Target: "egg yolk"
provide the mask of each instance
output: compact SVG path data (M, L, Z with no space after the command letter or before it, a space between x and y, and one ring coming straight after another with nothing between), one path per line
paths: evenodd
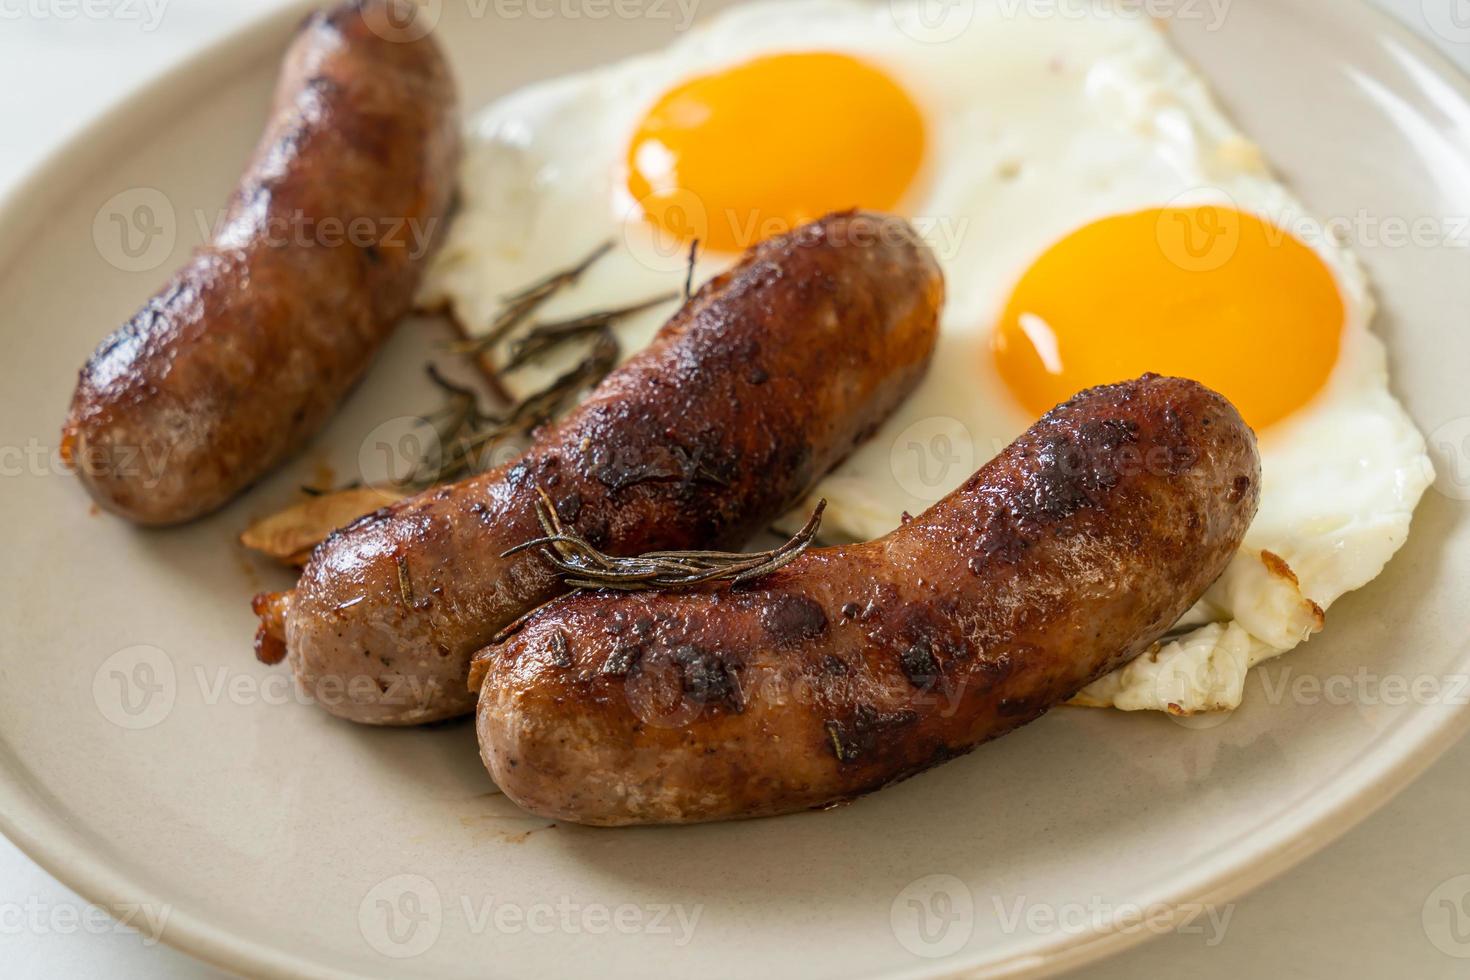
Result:
M1109 217L1083 227L1052 246L1019 280L993 337L992 352L1004 382L1027 410L1038 416L1084 388L1152 372L1194 378L1228 397L1257 431L1279 421L1309 401L1324 386L1338 357L1346 312L1332 273L1312 249L1280 227L1230 207L1161 208Z
M649 222L683 241L699 238L707 248L733 253L833 211L856 207L893 212L918 172L925 149L925 121L907 93L882 71L853 57L834 53L808 52L762 57L712 75L692 79L665 93L643 118L628 149L628 189Z

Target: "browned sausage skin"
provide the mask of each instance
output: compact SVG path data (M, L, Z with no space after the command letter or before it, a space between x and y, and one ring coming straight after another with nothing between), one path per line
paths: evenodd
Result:
M476 699L467 686L470 656L510 622L566 589L537 552L501 558L503 552L540 534L535 514L538 486L548 491L565 521L609 553L735 546L788 509L885 419L922 378L935 343L944 282L934 257L904 220L862 213L833 215L756 247L736 267L706 284L645 349L613 373L564 422L539 432L531 449L513 465L399 503L332 536L314 552L293 597L261 601L266 647L281 629L296 678L329 711L355 721L378 724L418 724L470 712Z
M755 584L679 593L585 593L559 600L537 613L513 638L475 658L474 680L483 679L477 723L483 761L505 794L544 817L596 825L680 823L777 814L849 799L926 769L1024 724L1147 648L1196 600L1234 554L1256 509L1260 468L1253 435L1227 400L1191 381L1147 376L1133 382L1089 390L1051 412L953 494L884 538L856 546L815 550Z
M63 433L63 451L98 504L143 525L185 522L216 509L298 449L323 424L410 306L426 259L445 222L455 184L460 138L455 86L443 54L429 36L406 42L396 0L363 0L309 16L286 58L270 121L210 245L200 251L134 318L105 340L82 371Z

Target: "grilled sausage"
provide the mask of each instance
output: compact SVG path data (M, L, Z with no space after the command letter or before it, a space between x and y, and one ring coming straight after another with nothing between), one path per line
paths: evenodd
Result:
M955 492L883 539L850 547L814 550L756 583L679 593L583 593L558 600L530 618L518 634L476 658L471 681L482 682L477 723L483 761L502 790L523 807L546 817L595 825L681 823L778 814L850 799L924 770L1024 724L1146 649L1198 598L1234 554L1257 507L1259 464L1253 435L1227 400L1191 381L1147 376L1128 383L1089 390L1051 412Z
M501 553L540 534L535 514L538 486L550 494L562 518L596 546L614 554L740 544L790 507L885 419L919 381L933 352L943 281L934 257L905 221L868 214L835 214L754 248L736 267L706 284L645 349L612 374L564 421L541 432L519 462L394 505L328 538L314 553L293 596L262 600L264 644L283 634L292 667L304 689L335 714L367 724L416 724L468 713L476 700L467 685L470 657L505 626L566 588L537 552L503 558Z
M143 525L182 523L215 510L293 453L322 426L411 304L428 253L445 223L455 184L460 137L454 81L433 39L404 40L402 0L362 0L309 16L287 56L268 126L212 240L131 320L105 340L83 369L62 436L63 452L99 505Z

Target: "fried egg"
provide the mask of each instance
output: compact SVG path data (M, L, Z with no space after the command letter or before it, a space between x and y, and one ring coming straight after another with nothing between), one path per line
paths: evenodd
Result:
M1016 4L981 2L961 33L928 22L921 1L800 0L745 4L716 17L660 52L511 93L477 118L462 179L462 211L428 278L426 303L449 302L470 326L490 324L505 294L571 264L606 239L617 246L543 312L548 319L633 305L682 286L691 243L702 243L693 274L701 281L728 266L747 245L833 210L859 206L907 215L938 254L949 284L938 349L926 381L873 438L812 493L829 501L822 536L830 541L878 537L943 497L1051 407L1082 388L1153 372L1191 376L1228 395L1259 434L1263 465L1262 507L1243 547L1225 574L1155 650L1084 690L1077 704L1191 713L1237 707L1248 668L1293 648L1322 627L1331 602L1373 579L1406 538L1413 509L1433 477L1422 436L1389 391L1385 350L1369 329L1375 306L1361 265L1271 173L1260 152L1216 107L1204 82L1152 20L1098 3L1092 16L1045 17ZM676 305L672 299L618 326L625 355L643 346ZM508 377L518 394L539 388L576 358L573 352Z

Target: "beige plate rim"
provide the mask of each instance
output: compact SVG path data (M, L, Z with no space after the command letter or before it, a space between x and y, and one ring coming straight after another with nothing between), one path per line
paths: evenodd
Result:
M1346 833L1406 787L1470 728L1470 707L1431 705L1378 744L1373 754L1334 778L1336 792L1302 800L1293 807L1290 829L1271 837L1238 838L1221 849L1212 862L1181 882L1165 903L1181 914L1186 903L1226 903L1282 873ZM53 203L66 197L95 169L98 151L189 102L199 83L227 78L255 60L277 54L292 28L317 2L297 0L215 41L121 99L40 162L0 200L0 265L8 262ZM168 896L153 894L79 844L56 814L37 802L18 781L0 777L0 831L47 871L89 901L109 909L142 902L168 905ZM173 905L165 942L204 961L232 970L273 977L321 976L323 966L233 934L228 927ZM1144 941L1150 932L1097 931L1064 937L1043 954L960 968L939 962L910 976L1027 977L1050 975L1090 963ZM1328 8L1350 31L1384 36L1429 67L1462 100L1470 105L1470 80L1438 51L1392 17L1359 1L1349 4L1327 0L1307 0L1313 6Z

